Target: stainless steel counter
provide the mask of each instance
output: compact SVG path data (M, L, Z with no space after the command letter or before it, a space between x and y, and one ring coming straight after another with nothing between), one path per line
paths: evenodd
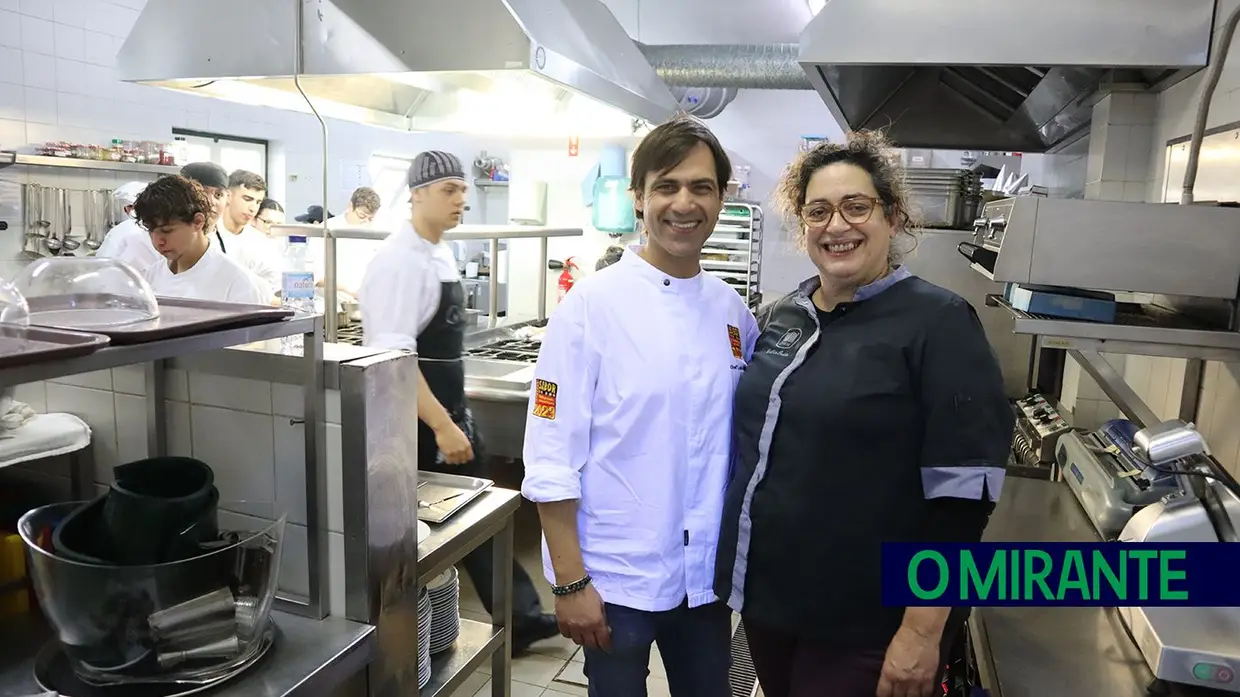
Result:
M317 697L330 694L349 677L359 672L371 659L375 627L335 617L315 620L276 611L272 614L281 633L278 642L261 662L233 681L211 691L211 695L221 697ZM41 693L33 675L35 655L51 638L50 628L33 614L18 618L5 618L0 633L0 697L26 697Z
M1153 678L1136 646L1132 643L1114 608L1003 607L974 609L970 625L984 685L996 697L1143 697ZM1001 499L986 530L986 542L1095 542L1100 540L1066 484L1013 477L1006 479ZM1181 697L1228 694L1214 691L1176 686L1165 695Z

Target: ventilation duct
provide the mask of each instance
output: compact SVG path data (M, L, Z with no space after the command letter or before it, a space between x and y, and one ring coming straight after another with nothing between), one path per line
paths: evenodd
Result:
M734 88L714 87L690 87L670 86L671 93L678 101L681 109L687 113L702 119L709 119L719 115L736 97L738 91Z
M667 85L675 87L783 90L807 90L813 87L799 61L800 45L794 43L731 45L638 45L658 75Z

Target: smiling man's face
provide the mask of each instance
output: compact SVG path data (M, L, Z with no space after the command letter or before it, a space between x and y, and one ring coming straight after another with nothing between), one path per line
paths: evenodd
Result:
M668 171L646 175L642 196L635 203L645 225L650 245L658 245L661 252L672 258L682 259L699 257L703 247L715 228L723 205L722 193L718 185L716 163L710 147L704 143L698 143L681 162Z

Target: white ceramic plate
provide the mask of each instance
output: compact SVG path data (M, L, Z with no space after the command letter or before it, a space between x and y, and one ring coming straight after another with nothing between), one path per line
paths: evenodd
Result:
M417 521L417 536L418 544L421 544L429 535L431 531L429 525L422 521Z

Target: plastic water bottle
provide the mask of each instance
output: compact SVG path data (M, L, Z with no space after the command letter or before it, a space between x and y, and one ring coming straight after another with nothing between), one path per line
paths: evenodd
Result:
M307 238L303 236L289 236L283 259L281 299L281 307L299 314L312 314L314 310L314 300L315 282L313 272L310 268L307 260L308 252ZM283 338L282 343L285 347L301 349L302 343L302 334Z

